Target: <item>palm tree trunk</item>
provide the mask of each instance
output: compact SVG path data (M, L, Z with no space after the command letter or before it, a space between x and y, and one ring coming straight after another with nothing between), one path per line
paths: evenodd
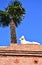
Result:
M17 43L16 34L16 28L15 24L11 18L10 24L10 28L11 38L11 43Z

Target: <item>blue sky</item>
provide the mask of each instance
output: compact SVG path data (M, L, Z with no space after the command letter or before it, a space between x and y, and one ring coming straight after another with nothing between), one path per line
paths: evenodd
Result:
M19 39L23 34L25 36L26 40L30 41L34 41L38 42L42 44L42 0L21 0L22 3L26 11L26 13L25 17L22 22L16 29L17 38L17 42L20 43ZM0 45L9 45L10 43L10 30L9 26L4 28L0 27ZM8 5L8 3L12 0L0 0L0 10L4 10L4 7L5 9Z

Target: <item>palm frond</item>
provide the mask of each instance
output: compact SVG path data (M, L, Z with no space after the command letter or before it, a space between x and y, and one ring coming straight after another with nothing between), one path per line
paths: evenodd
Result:
M25 7L23 7L21 2L17 0L13 0L8 6L8 7L5 8L5 11L1 11L0 9L0 24L2 24L4 26L9 24L10 23L10 19L13 19L14 22L17 27L19 23L20 24L24 17L25 12L26 12L24 8Z
M6 12L0 10L0 26L8 26L9 22L9 17L6 13Z

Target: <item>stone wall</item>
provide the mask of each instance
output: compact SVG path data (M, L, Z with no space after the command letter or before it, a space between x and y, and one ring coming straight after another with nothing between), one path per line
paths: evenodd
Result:
M0 47L0 65L10 65L8 64L13 65L42 65L42 45L32 44L25 44L27 45L21 44L11 44L10 46L6 47Z

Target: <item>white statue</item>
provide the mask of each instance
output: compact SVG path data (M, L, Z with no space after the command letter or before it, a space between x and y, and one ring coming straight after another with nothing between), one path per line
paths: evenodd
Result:
M39 44L40 46L40 43L32 41L33 42L27 41L25 39L23 35L20 39L19 39L21 44Z

